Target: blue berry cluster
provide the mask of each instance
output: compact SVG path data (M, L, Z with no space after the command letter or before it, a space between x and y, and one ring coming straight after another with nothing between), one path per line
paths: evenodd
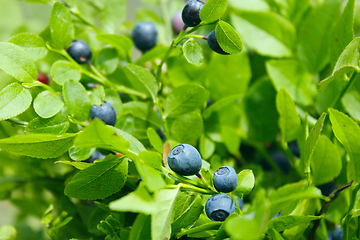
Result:
M200 154L196 148L188 144L180 144L175 147L169 152L168 157L168 163L170 168L176 173L184 176L188 176L198 174L201 168L202 164L202 159ZM231 214L235 212L235 203L233 199L229 196L225 194L216 194L208 199L205 206L205 211L207 215L211 220L216 221L223 221ZM213 182L215 189L220 192L228 193L236 189L238 182L237 175L235 169L229 166L223 166L214 172Z

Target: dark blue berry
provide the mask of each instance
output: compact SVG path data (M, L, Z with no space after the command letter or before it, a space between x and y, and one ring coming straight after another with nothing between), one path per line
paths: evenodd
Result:
M150 22L138 22L135 27L132 33L132 39L136 47L143 52L145 52L151 49L156 45L158 38L157 33L157 29L154 23Z
M200 15L200 11L202 8L204 4L202 1L198 0L189 0L185 5L182 12L182 19L186 26L190 27L194 27L200 23L201 22Z
M95 151L91 156L91 157L87 159L82 161L83 162L90 163L94 163L94 161L100 159L104 159L105 157L106 156L102 154L99 150L95 150Z
M162 140L166 141L166 137L162 130L161 129L157 129L155 130L156 132Z
M332 235L332 240L341 240L343 237L343 233L341 227L339 227L341 226L337 227L334 231Z
M179 34L184 27L184 23L182 19L182 16L181 11L178 11L174 13L172 20L172 28L174 32L174 33Z
M211 99L208 99L206 105L206 107L210 107L213 103Z
M209 46L214 52L225 55L229 55L229 53L226 53L220 46L216 38L215 34L215 30L213 30L207 37L207 41Z
M283 152L279 151L275 151L270 153L270 156L274 161L282 170L283 172L288 173L290 171L290 167L291 168L287 157Z
M186 176L197 174L200 170L202 165L202 159L200 154L197 149L192 146L188 144L180 144L173 148L168 155L168 163L170 168L175 172L181 175Z
M281 216L281 212L280 212L276 214L273 218L276 218Z
M289 142L288 145L289 148L295 157L296 156L298 158L300 158L300 151L298 143L295 139L294 141Z
M236 173L235 169L230 166L223 166L214 172L213 182L215 187L217 191L227 193L232 191L236 189L238 182L237 174Z
M235 212L235 203L233 199L229 196L225 194L216 194L218 195L211 196L207 201L205 207L205 211L207 216L213 221L223 221L230 215Z
M93 105L91 107L90 115L91 119L98 118L108 125L110 125L114 126L116 122L116 113L112 105L108 102L104 101L104 103L103 104L99 106Z
M88 44L84 41L79 39L72 41L72 42L67 50L67 52L77 63L82 64L86 63L90 63L91 57L92 57L92 53L90 48Z
M238 202L238 206L240 210L243 210L244 204L244 200L238 197L237 196Z

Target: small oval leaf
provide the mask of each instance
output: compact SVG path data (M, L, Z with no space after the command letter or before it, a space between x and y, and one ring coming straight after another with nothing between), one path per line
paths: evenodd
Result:
M239 35L238 34L231 25L225 22L220 20L216 26L215 31L215 35L218 42L221 48L226 52L230 54L236 54L241 52L243 48L243 45Z

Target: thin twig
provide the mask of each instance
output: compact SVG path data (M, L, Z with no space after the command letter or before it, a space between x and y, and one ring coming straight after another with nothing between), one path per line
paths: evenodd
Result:
M336 195L345 189L351 186L353 182L353 180L333 191L329 196L329 201L326 201L324 202L320 211L316 216L320 216L325 213L325 212L332 201L335 199ZM310 240L314 239L315 235L317 229L320 224L321 219L318 219L314 221L314 224L310 234L309 239Z

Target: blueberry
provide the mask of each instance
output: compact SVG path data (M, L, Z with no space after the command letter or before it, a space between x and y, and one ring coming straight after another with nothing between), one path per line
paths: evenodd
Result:
M298 143L295 139L294 141L289 142L288 145L289 148L295 157L296 156L298 158L300 158L300 151Z
M215 30L213 30L207 37L207 41L209 46L214 52L225 55L229 55L229 53L226 53L220 46L216 38L215 34Z
M168 163L170 168L175 172L181 175L186 176L197 174L200 170L202 165L202 159L200 154L197 149L192 146L188 144L180 144L173 148L168 155Z
M98 118L108 125L110 125L114 126L116 122L116 113L112 105L108 102L104 101L104 103L103 104L99 106L93 105L91 107L90 115L91 119Z
M217 191L227 193L232 191L236 189L238 182L238 180L237 175L235 169L229 166L223 166L214 172L213 182L215 187Z
M158 38L157 33L157 29L154 23L150 22L138 22L135 27L132 33L132 39L136 47L143 52L145 52L151 49L156 45Z
M199 14L200 14L200 10L201 10L204 4L202 1L198 0L189 0L185 5L182 12L182 19L186 26L190 27L194 27L200 23L201 21Z
M82 161L82 162L93 163L95 160L100 159L104 159L105 157L106 156L102 154L99 150L95 150L95 151L91 156L91 157L87 159Z
M184 27L184 23L182 19L181 12L182 11L179 11L175 12L172 18L172 28L174 32L174 33L179 34Z
M218 194L210 197L207 201L205 207L205 211L207 216L213 221L223 221L230 215L235 212L235 203L233 199L229 196L225 194Z
M283 172L288 173L290 170L290 165L287 157L283 152L279 151L275 151L270 153L270 156L274 161L282 170Z
M337 186L335 182L334 181L330 181L330 182L317 186L317 188L319 188L324 196L328 196L334 191L337 189Z
M208 99L206 105L206 107L210 107L213 103L211 99Z
M78 39L71 42L70 46L67 50L68 54L78 63L80 64L89 63L91 59L92 55L92 54L91 50L89 46L85 41L81 40Z
M337 227L334 231L332 235L332 240L341 240L343 237L343 233L341 227L339 227L341 226Z

